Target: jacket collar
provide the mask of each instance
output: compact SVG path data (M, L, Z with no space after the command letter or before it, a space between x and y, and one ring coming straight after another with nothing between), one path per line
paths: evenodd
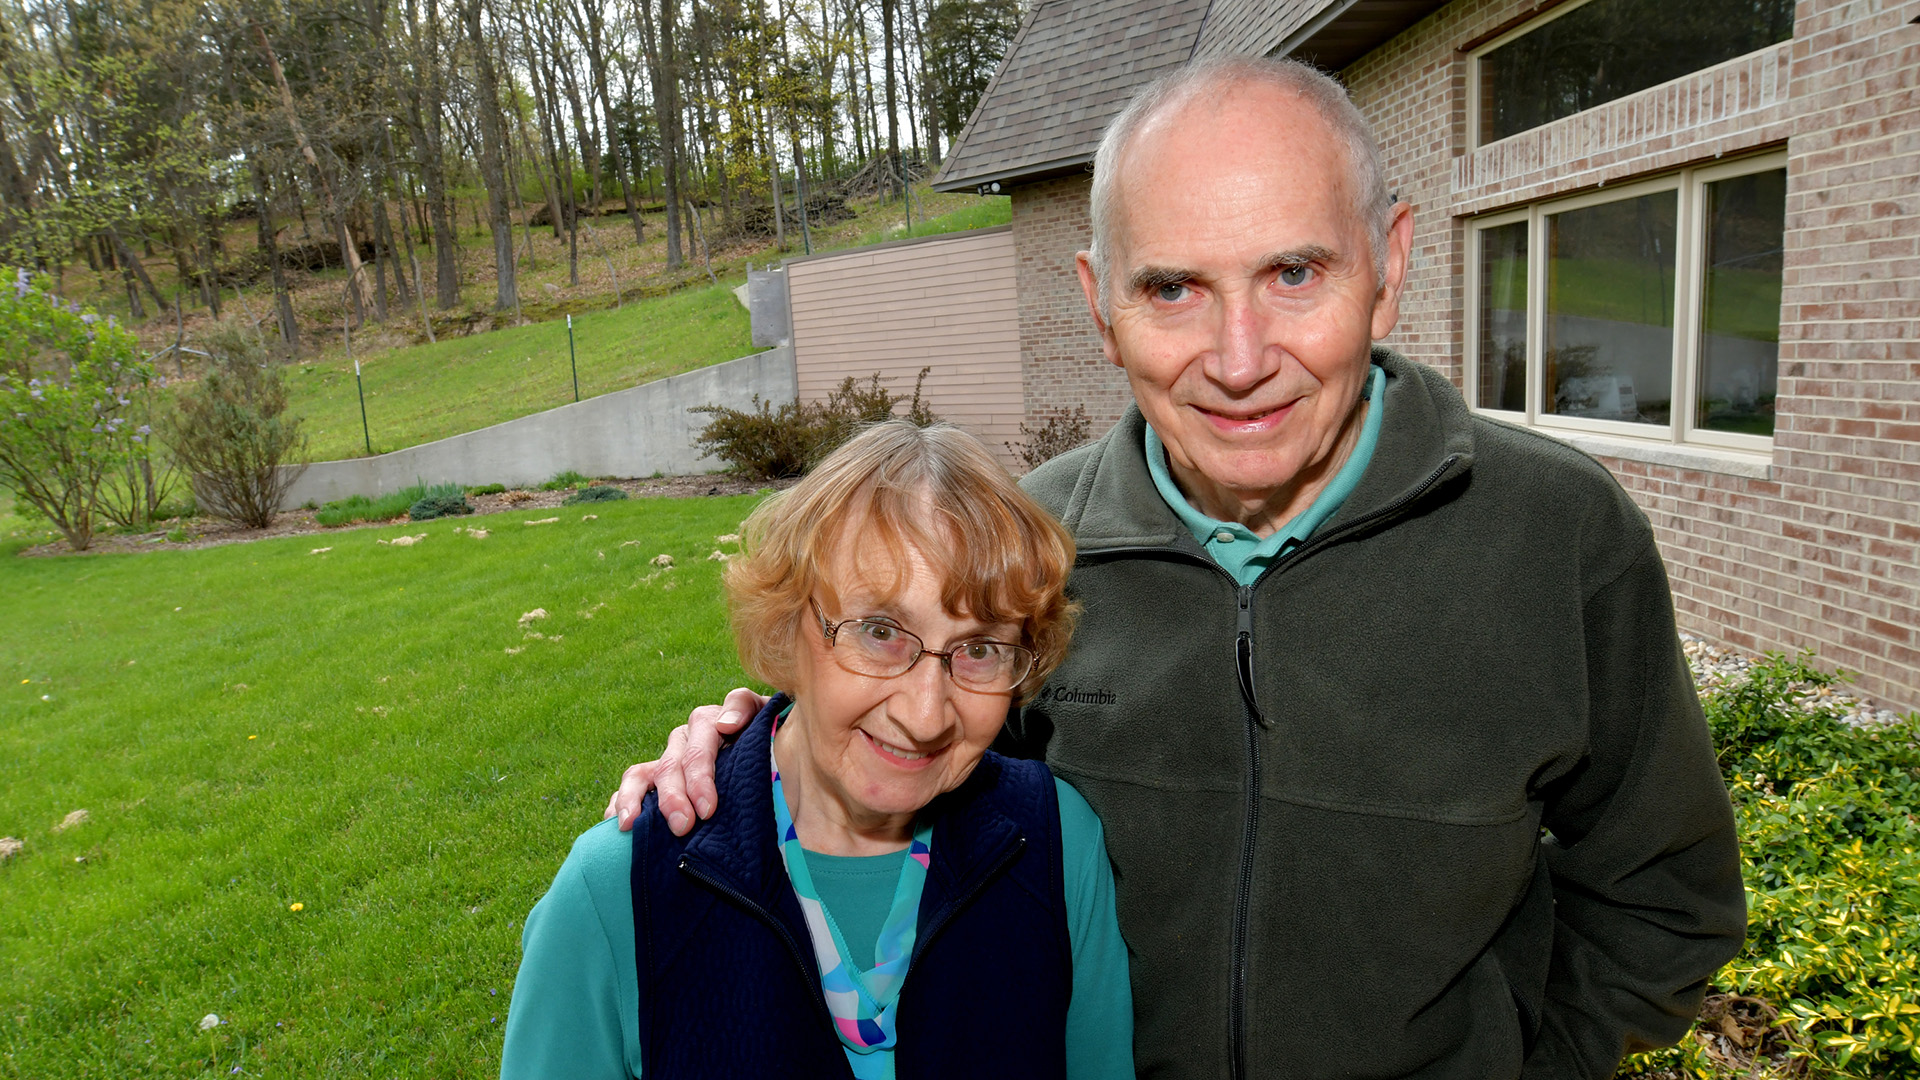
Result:
M1471 415L1457 389L1440 373L1376 344L1371 359L1387 372L1385 417L1372 460L1356 488L1337 513L1319 527L1313 539L1321 539L1386 511L1404 509L1443 481L1462 475L1472 466L1474 447ZM1154 486L1144 454L1145 419L1136 405L1129 405L1124 415L1098 443L1084 463L1062 517L1083 553L1134 547L1189 547L1202 550Z
M714 816L699 825L685 843L684 856L712 877L769 912L780 910L783 891L790 891L775 832L771 784L771 740L774 720L792 700L782 693L769 701L730 747L719 756L714 773L719 805Z

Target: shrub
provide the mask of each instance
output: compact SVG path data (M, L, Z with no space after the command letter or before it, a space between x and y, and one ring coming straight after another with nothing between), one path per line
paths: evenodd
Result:
M304 470L304 463L289 464L304 455L305 439L299 434L300 418L286 415L287 398L278 363L270 355L258 331L232 328L208 338L209 367L199 384L178 396L174 412L165 421L166 442L188 474L198 505L209 514L259 529L269 524L283 501L286 491Z
M924 427L939 420L922 398L922 385L931 368L923 368L918 374L911 396L895 395L883 387L878 372L863 384L849 375L824 403L785 403L777 408L755 395L751 412L711 404L688 410L713 416L694 442L707 453L730 463L732 470L753 479L772 480L801 476L812 464L850 438L863 425L895 417L898 405L906 403L905 417Z
M77 551L90 546L97 515L133 520L150 517L166 493L135 483L127 487L124 501L103 493L122 476L151 475L151 426L146 414L153 379L150 367L139 359L137 339L114 322L50 294L51 279L19 270L11 286L0 288L0 485L14 492L16 505L46 517Z
M604 485L593 485L575 492L563 500L563 505L606 502L624 500L628 498L627 493L616 487Z
M470 496L480 496L504 493L507 489L504 484L494 483L484 485L470 486L465 489L465 493Z
M1024 439L1020 444L1006 443L1007 448L1023 462L1028 470L1034 469L1054 457L1083 445L1091 439L1091 422L1083 405L1076 405L1072 413L1059 410L1049 412L1043 424L1036 428L1030 428L1024 422L1018 427Z
M467 515L474 513L474 507L468 502L463 494L453 495L430 495L417 500L408 508L408 515L411 521L426 521L446 516Z
M576 471L570 469L562 472L539 486L539 490L548 492L568 489L591 483L591 479Z
M1766 1044L1812 1060L1817 1075L1920 1078L1920 845L1920 715L1878 729L1849 726L1824 690L1837 681L1801 659L1772 655L1754 665L1746 679L1706 693L1702 699L1734 805L1742 843L1749 912L1745 949L1715 980L1744 1000L1759 999L1778 1011ZM1752 1059L1728 1058L1720 1043L1704 1034L1636 1063L1642 1068L1662 1066L1696 1076L1745 1075Z
M386 521L396 519L409 512L412 506L430 497L461 498L462 490L458 484L444 484L429 486L417 484L375 499L359 495L325 504L314 517L320 525L336 526L365 521Z
M815 418L817 405L790 402L777 407L755 395L751 412L714 405L693 407L689 411L709 413L713 418L704 427L694 443L704 451L729 463L733 470L752 478L771 480L798 476L804 473L818 437Z

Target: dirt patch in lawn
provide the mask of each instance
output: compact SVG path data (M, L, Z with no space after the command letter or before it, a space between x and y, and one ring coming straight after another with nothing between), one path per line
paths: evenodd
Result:
M403 517L382 522L363 522L331 527L316 522L314 510L296 510L279 513L268 527L256 530L205 516L164 522L162 528L152 532L96 535L87 551L74 553L63 539L22 550L20 556L34 557L123 553L199 548L299 535L338 533L362 528L381 527L407 520ZM601 480L594 483L617 487L632 497L690 498L747 494L792 486L795 481L756 482L717 475L694 475L627 480ZM468 496L478 516L504 512L559 507L572 492L516 489L497 494ZM177 528L184 531L184 540L168 540L168 534Z

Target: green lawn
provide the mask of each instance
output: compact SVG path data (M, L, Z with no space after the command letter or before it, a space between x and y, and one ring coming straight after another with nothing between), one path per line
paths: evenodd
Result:
M495 1077L522 922L577 834L596 821L621 766L652 754L690 707L739 682L710 550L754 505L748 497L620 502L146 555L0 560L0 834L26 840L0 877L0 1077ZM550 613L528 638L517 620L535 607ZM53 826L79 808L92 820L58 833ZM381 546L377 539L425 533L415 547ZM679 560L669 572L648 564L660 552ZM455 531L470 525L491 530L484 540ZM560 523L527 527L522 520L559 515Z
M564 318L362 355L368 432L374 453L390 451L480 428L572 402L573 390ZM776 253L752 251L714 260L719 283L628 302L619 310L585 310L575 316L575 341L582 399L753 353L749 317L730 292L745 279L746 262L765 265ZM319 357L289 370L291 410L307 418L306 431L314 461L366 455L352 364L334 334ZM1004 225L1011 219L1009 198L917 194L915 227L906 232L899 202L862 206L859 219L814 232L815 253L892 240ZM570 300L556 305L536 296L528 302L542 311L557 307L590 308L601 301ZM917 216L928 208L945 211L929 219Z
M454 435L572 402L574 393L564 318L392 350L362 360L368 427L375 452L389 451ZM574 337L582 399L753 353L748 315L730 292L730 282L627 303L621 309L594 311L574 316ZM303 417L315 461L366 454L352 363L336 351L317 361L289 369L290 409Z

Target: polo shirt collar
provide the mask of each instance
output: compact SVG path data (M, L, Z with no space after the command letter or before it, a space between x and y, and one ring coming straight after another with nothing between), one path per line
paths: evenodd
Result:
M1282 559L1307 540L1318 527L1335 514L1358 485L1369 464L1377 444L1384 415L1386 371L1375 363L1363 388L1363 398L1371 403L1360 436L1346 462L1309 508L1263 539L1241 524L1216 520L1195 509L1179 490L1171 474L1164 445L1150 424L1143 425L1146 462L1157 493L1206 551L1209 556L1243 585L1251 585L1267 567Z

